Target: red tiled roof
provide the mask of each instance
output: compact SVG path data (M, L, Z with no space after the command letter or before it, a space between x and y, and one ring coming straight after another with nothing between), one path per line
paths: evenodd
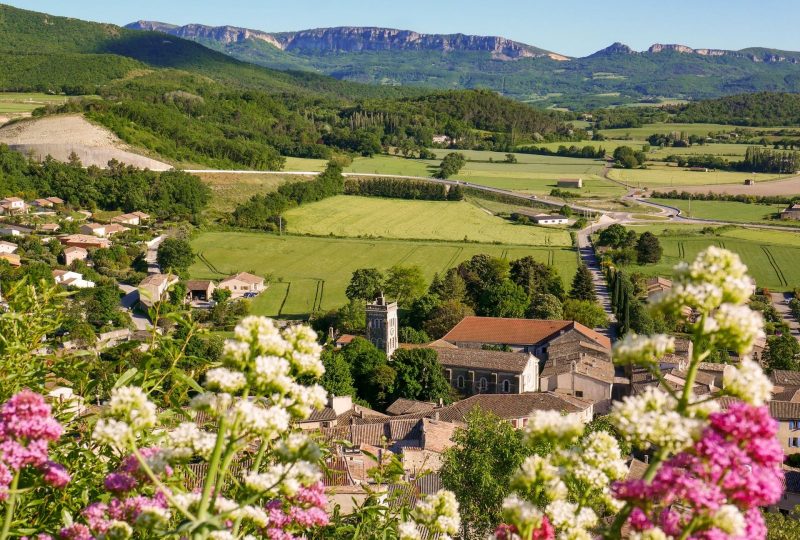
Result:
M573 328L588 338L602 346L608 348L612 346L609 338L575 321L502 318L468 316L463 319L441 339L450 342L473 342L502 344L533 345L544 341L562 332Z
M433 348L436 352L439 363L446 367L458 367L514 373L522 373L532 359L532 355L525 353L506 352L467 348L438 348Z

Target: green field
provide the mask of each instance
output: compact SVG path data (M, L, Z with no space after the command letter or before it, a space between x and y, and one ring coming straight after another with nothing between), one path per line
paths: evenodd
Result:
M69 97L61 95L55 95L40 93L24 93L0 92L0 114L7 113L14 115L22 113L28 113L39 107L49 104L62 104L68 101Z
M211 211L230 212L240 203L247 201L255 194L261 194L273 191L282 183L314 178L310 176L265 174L202 173L198 173L202 180L208 184L212 191L212 198L210 206Z
M780 175L772 174L719 171L697 172L678 167L674 167L659 163L648 163L648 169L610 169L609 177L626 183L639 188L663 189L684 186L727 184L742 184L746 178L754 178L756 182L760 182L779 179Z
M784 204L773 205L757 204L751 204L739 202L723 201L711 201L664 199L650 199L654 202L679 208L684 216L698 218L747 223L753 223L764 222L777 225L787 225L783 222L777 221L776 214L786 208Z
M730 132L736 129L741 129L741 126L728 125L722 124L712 124L694 123L690 124L682 123L653 123L634 128L629 128L607 129L600 130L603 135L608 138L613 139L627 138L639 140L644 140L649 136L653 134L666 134L674 132L684 132L688 135L707 135L712 132Z
M454 202L406 200L351 196L338 196L295 208L285 213L286 230L292 233L322 236L356 237L456 241L466 240L479 242L547 246L571 246L569 233L564 229L541 226L519 225L492 215L487 211L467 201Z
M421 242L394 240L373 240L283 236L260 233L226 232L204 232L195 237L192 244L199 256L188 272L194 278L218 279L239 271L248 271L263 275L272 274L272 283L267 291L254 300L251 311L256 314L285 317L302 317L316 310L326 310L341 306L346 302L344 291L352 273L356 268L373 267L384 269L396 264L420 265L428 279L474 255L484 253L510 260L530 255L557 268L565 285L569 286L577 266L576 253L570 248L552 248L454 242Z
M717 235L699 235L690 231L697 231L698 227L667 227L659 225L651 225L646 227L631 227L638 232L650 230L659 236L664 252L662 259L658 264L641 266L633 265L626 267L633 272L640 272L647 275L658 275L669 276L674 265L681 261L692 261L698 252L710 245L715 245L738 253L749 269L750 275L755 278L758 286L778 290L790 290L800 285L800 267L797 263L800 258L800 235L795 233L760 229L732 228L723 231ZM669 233L663 234L666 229Z

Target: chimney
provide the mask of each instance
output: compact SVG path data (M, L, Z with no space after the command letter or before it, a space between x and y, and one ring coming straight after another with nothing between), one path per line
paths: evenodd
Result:
M437 409L434 413L433 421L439 421L439 412Z
M443 407L443 399L440 397L438 400L438 407Z

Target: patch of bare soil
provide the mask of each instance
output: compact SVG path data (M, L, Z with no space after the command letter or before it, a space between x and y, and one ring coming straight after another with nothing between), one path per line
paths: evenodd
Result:
M171 170L171 165L137 154L106 128L89 123L83 116L71 114L50 116L16 122L0 128L0 143L6 144L15 150L43 160L48 154L59 161L67 161L71 153L77 154L84 166L94 165L103 168L107 167L107 163L113 159L132 166L154 170Z

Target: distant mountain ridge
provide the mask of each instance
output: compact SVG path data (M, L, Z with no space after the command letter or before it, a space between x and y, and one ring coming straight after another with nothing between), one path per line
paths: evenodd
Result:
M502 37L458 34L431 34L377 27L338 27L285 32L269 32L232 26L211 26L196 24L181 26L151 21L138 21L125 28L157 31L191 40L239 60L279 70L315 72L343 80L387 86L418 86L444 89L477 88L489 89L519 100L575 109L584 109L634 103L657 103L667 100L694 100L761 91L800 92L800 52L754 47L736 51L710 48L693 48L679 44L654 44L645 51L636 51L619 41L586 57L575 58Z
M211 39L227 44L256 39L270 44L284 51L304 53L319 52L342 52L408 50L431 50L444 52L461 51L473 51L488 52L498 59L504 60L509 59L547 57L559 61L569 60L566 56L498 36L483 36L460 34L428 34L407 30L377 27L338 27L311 29L292 32L267 33L263 31L231 26L210 26L199 24L191 24L180 26L154 21L140 21L125 25L128 29L159 31L187 39Z

